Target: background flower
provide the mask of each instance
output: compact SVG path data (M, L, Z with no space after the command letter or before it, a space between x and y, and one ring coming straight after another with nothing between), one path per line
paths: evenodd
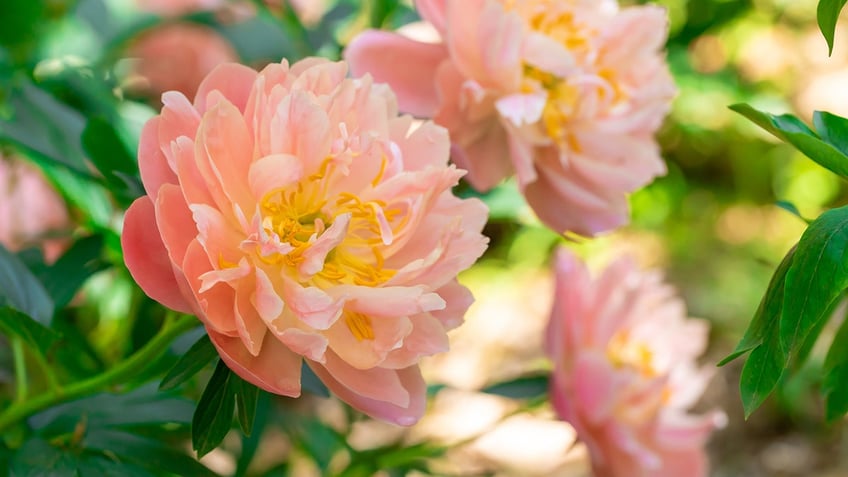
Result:
M192 97L205 77L218 65L238 60L238 56L232 45L213 29L200 25L188 23L170 23L146 31L133 41L129 49L129 55L137 59L135 72L145 80L141 88L157 97L167 91L177 91Z
M707 475L707 461L704 446L711 431L722 424L726 417L718 411L695 417L684 411L700 397L712 374L711 368L698 369L694 360L705 350L709 326L705 321L687 319L684 303L676 297L672 288L663 284L659 273L639 271L630 259L622 258L612 264L593 280L583 263L564 248L557 254L555 301L547 335L547 348L555 367L551 383L552 402L560 417L572 424L588 447L596 475L600 477L695 477Z
M371 416L408 426L419 419L425 407L425 386L417 365L419 358L448 349L446 330L459 325L472 297L456 280L456 273L470 266L484 251L487 241L480 233L488 213L478 200L459 200L450 191L464 172L447 165L449 142L444 129L427 122L412 130L412 117L398 117L394 96L386 87L372 85L370 78L346 79L347 64L312 58L293 64L271 64L260 73L233 63L218 67L202 84L192 105L180 92L165 93L163 112L145 125L139 150L139 165L147 195L137 200L127 212L122 239L127 267L147 294L173 309L198 314L225 362L243 378L271 392L298 397L302 359L342 399Z
M667 20L665 9L653 6L619 8L615 1L569 1L421 0L416 3L419 13L439 31L443 43L422 43L403 36L379 31L367 31L350 42L345 54L356 74L371 72L377 81L388 82L398 93L401 109L418 115L431 117L449 129L454 146L453 159L468 171L470 184L483 192L515 173L525 196L541 220L558 232L570 231L590 235L615 228L628 221L627 193L638 189L666 171L653 136L661 124L675 90L661 51L666 38Z
M48 263L55 261L67 245L67 240L52 235L68 230L70 223L66 206L63 200L37 169L18 158L0 155L0 243L9 250L15 252L31 247L41 248Z

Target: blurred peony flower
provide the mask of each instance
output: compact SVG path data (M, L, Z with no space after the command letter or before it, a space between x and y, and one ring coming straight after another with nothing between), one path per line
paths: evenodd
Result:
M173 23L150 29L138 37L130 47L129 54L138 59L135 72L143 78L145 85L140 89L158 96L167 91L178 91L189 96L193 96L201 82L215 67L223 63L237 61L238 55L232 46L213 29L200 25L188 23Z
M473 297L456 279L457 273L471 265L486 249L487 239L480 234L488 212L480 200L455 198L450 190L465 172L448 165L449 143L446 131L430 122L411 130L412 117L398 117L394 94L384 85L373 85L370 77L346 80L347 64L312 58L293 64L271 64L259 73L238 64L221 65L202 83L193 104L177 91L164 94L162 112L144 126L139 150L139 165L147 194L127 210L122 238L127 267L147 294L172 309L198 314L224 361L241 377L277 395L299 396L302 359L334 393L354 407L374 417L407 426L417 421L425 409L425 385L417 365L420 357L448 350L446 331L459 325Z
M547 334L547 349L554 363L551 385L552 402L560 417L572 424L589 449L594 470L598 477L697 477L706 475L708 461L703 447L711 432L725 422L725 415L718 411L699 416L687 414L686 410L700 397L712 374L712 369L696 367L695 360L707 345L708 326L706 322L687 318L684 304L656 272L641 272L628 258L618 259L593 281L584 265L566 249L557 254L555 302Z
M431 118L448 129L454 144L453 160L468 171L468 179L477 190L486 191L514 172L528 201L542 221L559 232L572 231L589 236L625 224L629 215L626 195L667 171L653 136L662 123L676 89L661 51L666 38L667 20L665 9L653 6L619 8L615 0L417 0L418 12L438 30L442 43L421 42L396 34L370 30L353 39L345 53L354 74L372 73L376 81L388 83L397 93L401 110Z
M21 160L0 154L0 243L10 251L15 252L34 246L42 249L46 262L52 263L60 256L67 244L67 240L50 238L51 232L66 231L70 225L67 209L63 200L38 170Z

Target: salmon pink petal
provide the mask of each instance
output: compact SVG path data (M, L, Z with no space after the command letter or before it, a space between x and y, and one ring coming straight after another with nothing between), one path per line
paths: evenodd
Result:
M220 333L230 336L237 336L237 329L233 313L234 305L234 291L228 284L218 284L203 293L198 292L202 286L201 275L213 269L204 249L198 240L193 240L187 249L182 268L194 299L202 312L200 317L207 326L207 330L213 329Z
M185 201L180 187L174 184L166 184L160 187L155 207L157 225L161 234L162 240L169 254L170 260L175 264L182 264L189 244L197 237L197 231L193 221L192 214Z
M159 138L159 129L161 122L161 117L154 117L144 125L140 137L138 153L138 165L143 184L148 195L155 197L162 184L177 183L177 178L167 161L161 149Z
M397 145L402 155L403 169L412 171L424 169L431 166L444 167L444 157L449 157L449 149L450 143L447 130L433 123L428 122L410 130L409 121L396 121L391 124L391 136Z
M287 328L278 335L278 339L287 346L294 352L312 361L323 364L326 361L325 356L328 346L328 341L326 337L318 333L301 330L297 328Z
M325 333L329 339L331 348L344 362L357 369L370 369L377 366L385 367L384 360L391 351L403 346L406 338L413 330L413 325L408 317L393 318L369 317L367 315L345 312L340 319ZM368 332L368 336L362 335Z
M210 105L206 102L208 95L213 91L217 91L242 112L246 109L248 98L251 92L253 83L257 76L257 72L251 68L237 63L224 63L213 69L200 84L195 97L195 107L201 114L206 112Z
M350 212L336 217L331 226L322 233L302 255L303 261L298 267L298 271L304 276L308 277L317 273L323 269L328 254L342 242L347 234L351 216Z
M443 45L424 43L409 39L396 34L371 30L358 35L345 49L345 59L350 62L352 73L357 76L370 73L378 83L387 83L397 95L400 108L414 115L422 117L433 117L439 101L434 82L421 81L432 74L441 62L447 59L447 51Z
M409 367L418 362L421 357L429 356L448 351L449 345L446 330L438 320L429 314L424 313L410 316L411 330L403 339L402 346L394 348L381 363L382 367L397 369Z
M380 395L374 398L364 395L353 390L341 382L325 368L312 363L308 363L313 370L322 380L334 394L371 417L403 426L410 426L416 423L423 415L426 404L426 385L417 366L411 367L399 370L383 370L382 373L395 373L400 384L410 398L406 405L397 405L386 400Z
M455 328L462 324L466 312L474 302L474 298L470 290L454 279L447 284L438 289L437 292L445 301L447 305L444 309L431 311L430 314L437 319L446 330L450 330Z
M330 327L341 315L345 300L333 298L324 291L316 287L304 287L292 280L286 280L283 292L283 296L286 304L300 320L314 329L319 330L324 330Z
M302 178L304 173L301 161L295 156L287 154L274 154L264 157L253 163L250 167L248 175L249 184L255 198L261 202L269 192L277 189L281 189L295 183Z
M336 296L343 296L347 298L346 306L348 310L375 316L406 316L418 313L444 309L446 305L445 301L436 293L427 292L423 286L409 287L383 287L377 288L361 286L339 285L332 290Z
M336 383L363 398L377 400L399 407L406 407L410 405L411 399L410 392L406 388L401 380L398 372L394 370L375 368L365 370L355 369L332 352L328 352L326 356L326 361L323 367ZM345 398L342 394L336 392L340 397Z
M235 289L235 304L234 311L237 330L244 346L252 356L258 356L261 351L262 347L268 328L259 315L252 303L252 293L256 286L253 279L240 280Z
M256 287L251 296L251 302L257 311L263 321L269 324L281 316L284 309L284 302L280 297L275 285L265 272L260 268L256 267L255 271Z
M258 356L252 356L244 346L240 338L229 337L210 330L209 336L224 361L231 370L247 381L271 393L292 397L299 397L301 392L300 380L302 358L290 350L282 343L273 339L266 340Z
M179 185L182 190L186 204L205 204L211 206L215 204L214 198L212 197L195 161L195 146L194 141L185 136L181 136L171 143L172 154L176 161L176 170L179 181Z
M192 308L181 294L167 250L158 232L154 204L147 196L136 199L130 206L125 215L121 241L125 262L133 278L148 296L170 308L185 313L192 313Z

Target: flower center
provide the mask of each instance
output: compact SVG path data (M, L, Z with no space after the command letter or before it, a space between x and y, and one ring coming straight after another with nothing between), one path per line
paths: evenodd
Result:
M636 370L645 377L655 377L658 373L653 364L653 353L649 347L644 343L636 341L630 339L629 334L625 332L618 332L610 341L606 349L607 357L614 366L619 369L626 367Z

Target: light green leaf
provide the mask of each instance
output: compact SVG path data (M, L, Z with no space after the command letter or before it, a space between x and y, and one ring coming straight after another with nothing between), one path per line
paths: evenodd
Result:
M836 24L840 13L847 0L820 0L817 9L817 19L819 27L828 45L828 54L832 54L834 42Z

